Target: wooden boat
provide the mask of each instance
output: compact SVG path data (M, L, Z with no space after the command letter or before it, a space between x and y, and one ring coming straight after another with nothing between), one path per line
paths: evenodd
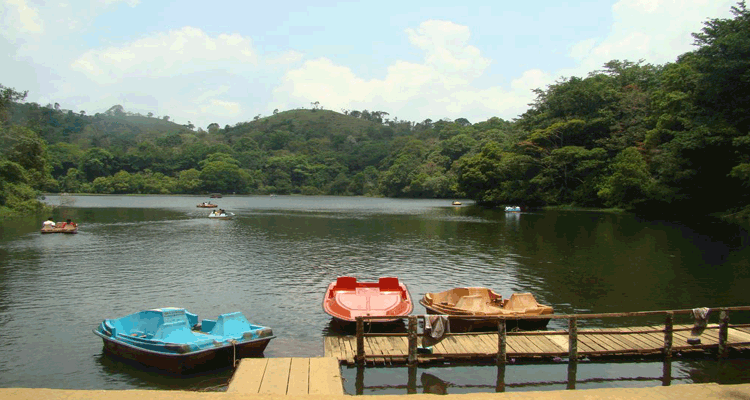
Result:
M513 293L509 299L503 299L501 295L496 293L490 289L482 287L460 287L437 293L426 293L420 302L426 309L429 314L477 316L503 316L507 317L520 316L537 316L553 314L553 308L546 305L539 304L531 293ZM497 319L466 319L452 318L450 322L452 331L454 326L460 330L473 330L477 328L492 327L497 328ZM507 328L534 329L544 329L550 320L549 319L507 320Z
M452 205L461 205L463 204L459 201L454 201L453 200Z
M191 373L230 366L234 366L238 359L262 355L267 345L274 337L271 328L250 324L241 312L222 314L215 320L204 319L199 323L197 315L180 308L168 307L142 311L117 319L105 319L93 332L103 340L104 350L110 354L146 366L177 374Z
M400 318L387 318L405 316L412 312L413 306L410 294L406 286L395 277L382 277L376 282L360 282L354 277L344 276L338 278L328 286L323 302L324 311L338 321L347 323L355 322L357 316L381 316L385 318L369 321L373 322L390 322L400 320Z
M57 222L54 227L46 226L42 227L39 231L43 234L57 233L70 234L74 234L78 233L78 227L76 223Z
M210 196L210 198L221 198L223 197L221 193L212 193Z
M219 207L217 206L219 205L215 204L204 202L205 203L198 204L197 207L202 208L214 208Z
M216 219L232 219L235 215L234 213L230 212L220 212L222 213L217 212L213 212L208 215L209 218Z

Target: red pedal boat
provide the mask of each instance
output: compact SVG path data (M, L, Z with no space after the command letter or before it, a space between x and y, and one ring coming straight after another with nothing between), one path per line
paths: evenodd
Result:
M323 308L325 312L338 320L346 322L355 322L357 316L382 316L386 318L374 320L370 322L388 322L395 321L401 318L387 318L388 317L401 317L410 314L413 309L412 299L406 286L395 277L382 277L376 282L358 282L355 277L340 277L329 285L323 301Z

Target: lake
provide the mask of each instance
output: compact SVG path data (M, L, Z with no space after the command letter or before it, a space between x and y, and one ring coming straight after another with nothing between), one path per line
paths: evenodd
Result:
M224 312L242 311L251 322L272 327L276 336L265 351L267 357L323 357L323 336L328 333L331 318L322 311L321 302L327 285L341 275L352 275L364 280L396 275L406 283L416 301L424 294L460 286L490 286L507 298L513 292L532 292L540 303L552 305L557 313L598 313L750 305L750 254L747 228L710 218L649 220L635 215L576 211L543 211L518 214L480 208L465 200L462 206L452 206L450 200L416 200L351 197L231 196L211 200L237 216L231 220L207 219L208 210L195 207L208 198L197 196L48 196L45 201L59 207L52 213L56 221L70 218L80 224L78 235L39 235L43 215L2 222L0 245L0 387L37 387L75 389L135 389L224 390L232 372L227 370L185 378L154 375L104 356L101 341L91 332L104 318L114 318L145 309L177 305L208 319ZM577 388L661 386L662 363L653 359L619 363L580 363ZM437 386L450 393L496 391L497 368L490 366L449 365L418 368L418 392ZM744 360L717 362L707 358L674 360L671 383L746 381L750 363ZM407 368L368 369L358 376L354 368L341 368L347 393L385 394L406 393ZM505 372L505 391L565 389L566 366L562 365L509 365ZM584 327L607 326L617 321L597 320ZM552 320L550 329L564 328L563 321ZM424 308L416 303L414 314L425 314ZM692 323L678 317L674 323Z

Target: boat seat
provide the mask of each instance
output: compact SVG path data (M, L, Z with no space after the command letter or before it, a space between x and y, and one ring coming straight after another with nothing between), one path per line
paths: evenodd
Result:
M242 337L243 333L250 329L250 324L241 312L234 312L220 315L210 332L211 334L226 337L230 336L233 337Z
M503 308L506 310L513 311L524 312L527 310L537 309L539 306L536 300L532 294L528 293L523 293L517 294L512 294L507 303Z
M452 306L457 306L457 304L463 297L471 295L469 288L462 287L460 288L455 288L448 293L447 299L443 302Z
M181 321L168 322L161 325L158 330L153 336L153 338L167 342L178 343L189 343L195 341L195 335L192 331L187 323L187 320Z
M455 306L457 308L473 312L487 311L485 306L486 302L482 296L478 295L467 295L469 296L464 296L459 299Z
M357 281L356 277L351 277L345 276L343 277L338 277L336 283L336 289L345 290L353 290L355 289L357 285Z
M381 291L401 291L401 288L399 284L398 278L394 277L380 277L378 284Z

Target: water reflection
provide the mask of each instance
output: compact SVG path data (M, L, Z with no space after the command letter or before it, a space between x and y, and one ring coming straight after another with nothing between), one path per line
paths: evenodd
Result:
M100 366L105 377L117 381L125 381L136 387L167 390L226 391L233 374L234 370L230 367L215 371L189 375L174 376L157 369L146 367L102 352L94 358L96 363Z
M329 321L324 327L322 331L323 336L337 336L356 335L356 322L341 321L331 317ZM398 320L385 323L381 322L377 323L364 323L364 333L407 333L407 326L403 319Z
M691 382L690 371L697 371L688 367L687 372L681 371L688 365L693 365L693 361L678 361L678 376L674 377L672 370L673 360L668 358L661 361L633 360L626 362L615 360L608 362L587 362L580 364L582 374L578 375L577 363L540 364L485 366L450 364L442 366L424 366L380 368L367 368L361 367L345 368L341 371L345 381L345 391L350 394L362 395L383 394L412 394L419 393L442 394L455 394L483 392L527 391L621 387L635 387L670 386L673 382L682 383ZM566 368L568 372L566 379L555 379L555 377L562 377ZM609 372L616 367L619 373L613 375Z
M438 394L448 394L448 389L449 383L431 374L427 373L422 373L420 376L420 381L423 389L423 393Z

